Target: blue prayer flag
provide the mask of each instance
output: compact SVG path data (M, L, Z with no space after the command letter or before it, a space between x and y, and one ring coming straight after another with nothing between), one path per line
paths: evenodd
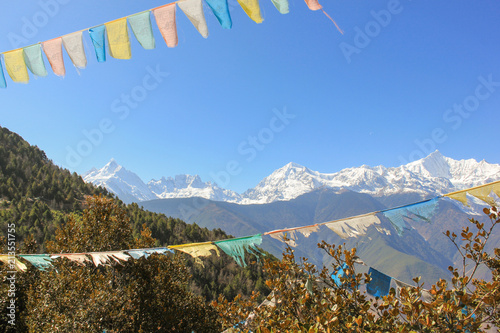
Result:
M94 46L95 51L98 63L99 62L105 62L106 60L105 47L105 36L106 30L105 25L100 25L100 26L89 29L89 33Z
M367 285L367 292L371 295L376 297L380 297L388 295L390 288L391 277L384 274L371 267L370 268L368 273L371 277L371 281Z
M229 11L228 4L227 0L206 0L207 3L216 17L223 28L227 29L231 29L232 25L231 17Z
M0 58L0 88L6 88L7 86L3 70L3 67L1 61L1 56Z

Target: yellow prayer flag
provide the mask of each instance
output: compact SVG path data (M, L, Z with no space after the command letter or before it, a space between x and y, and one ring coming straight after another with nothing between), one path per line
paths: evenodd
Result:
M466 206L468 206L468 203L466 195L466 191L459 191L461 192L456 192L445 195L445 197L448 197L455 200L459 201L465 205Z
M4 59L6 68L9 75L14 82L27 83L29 82L29 76L24 58L24 53L23 49L17 49L12 51L6 52L4 54Z
M109 48L110 55L114 58L119 59L131 59L131 48L129 36L128 31L127 20L128 19L124 18L113 21L109 22L105 24L108 38Z
M27 266L19 260L14 256L4 255L0 255L0 262L4 262L3 263L8 266L6 267L10 270L16 269L18 271L23 271L23 272L27 270Z
M258 0L238 0L238 2L245 12L251 19L257 23L262 23L263 19L261 15L261 12Z
M496 194L496 195L500 197L500 181L495 182L460 191L454 192L444 195L446 197L462 202L465 206L469 206L466 195L468 193L473 196L491 205L495 205L495 200L488 195L492 192Z
M498 196L500 196L500 182L495 182L497 183L488 184L484 186L474 189L473 189L468 193L479 199L487 203L492 206L496 205L495 204L495 200L491 197L488 195L492 192L493 192Z
M211 256L212 252L210 251L215 251L218 257L220 254L218 248L211 242L206 242L202 243L194 243L190 244L178 245L168 246L168 248L184 252L192 256L195 260L195 261L203 266L202 261L198 258L203 257Z

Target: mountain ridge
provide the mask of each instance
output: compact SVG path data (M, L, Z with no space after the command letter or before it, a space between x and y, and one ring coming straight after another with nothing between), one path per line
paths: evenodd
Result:
M174 177L163 177L158 180L153 179L146 184L134 173L120 165L113 159L101 169L94 168L82 176L86 182L105 187L126 202L138 202L158 199L200 197L211 200L247 204L259 204L290 200L318 188L325 187L338 190L347 189L377 197L388 197L392 195L408 194L409 198L424 199L432 195L440 195L450 192L480 185L493 181L500 180L500 165L472 159L456 160L444 156L437 150L424 158L398 167L386 167L381 165L374 167L363 165L359 167L346 168L334 173L322 173L293 162L288 163L260 181L255 187L241 194L220 187L214 182L203 182L198 175L178 175Z

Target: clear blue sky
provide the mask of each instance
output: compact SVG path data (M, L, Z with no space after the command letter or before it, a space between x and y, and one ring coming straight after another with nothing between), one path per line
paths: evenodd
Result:
M202 38L181 11L177 10L179 47L168 49L154 24L157 48L144 51L132 35L132 60L117 60L109 57L106 63L97 63L88 34L83 33L89 66L78 73L65 53L67 76L63 79L53 74L47 61L49 77L31 79L30 84L15 84L8 78L8 88L0 91L0 125L18 133L32 144L39 146L56 163L79 173L104 165L112 157L145 180L184 173L200 175L204 181L216 181L240 193L256 185L262 178L291 161L321 172L332 172L362 164L396 166L439 149L444 155L457 159L472 158L500 164L498 145L498 118L500 106L500 2L492 0L474 2L463 0L447 1L327 0L319 1L345 32L343 36L321 11L311 12L302 0L290 0L290 14L280 15L269 0L260 0L265 22L257 25L246 16L235 0L229 0L234 29L224 31L206 6L205 11L210 37ZM0 48L1 52L14 49L13 36L25 38L24 46L56 37L167 3L163 1L95 0L82 1L42 0L4 3L0 15ZM166 73L155 88L141 96L149 69ZM81 159L69 159L68 150L79 151ZM136 97L127 105L122 97L133 93ZM103 122L108 133L95 134ZM94 134L94 144L85 137L84 131ZM229 171L234 174L229 177L213 177ZM36 31L30 31L26 26L35 22ZM52 16L45 14L50 8Z

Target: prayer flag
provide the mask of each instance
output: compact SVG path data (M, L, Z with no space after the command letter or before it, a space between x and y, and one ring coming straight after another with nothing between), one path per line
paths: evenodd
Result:
M276 8L281 14L285 14L289 13L289 4L288 0L272 0L273 3Z
M406 220L414 220L412 221L422 220L430 223L432 216L433 216L438 205L438 198L434 198L434 199L398 208L388 210L382 212L386 218L390 219L389 220L396 230L399 236L401 236L406 228Z
M309 9L314 11L322 9L322 7L318 2L318 0L305 0L306 3L309 8Z
M86 57L83 43L82 32L78 31L64 36L62 36L62 40L63 44L75 67L80 68L85 68L87 64L87 60Z
M118 59L131 59L131 49L128 31L127 20L126 18L122 18L117 20L109 22L105 24L107 33L109 48L109 52L112 57Z
M204 15L203 8L202 0L186 0L177 2L177 4L202 36L206 39L208 36L208 30L206 20Z
M141 13L140 13L129 16L127 19L136 38L141 45L145 49L155 49L155 40L153 34L152 26L150 16L150 11L146 11Z
M65 76L65 69L62 50L62 38L58 36L58 38L43 42L42 44L44 52L51 66L54 73L59 76Z
M172 253L174 252L170 249L166 248L155 248L151 249L141 249L127 250L127 252L132 258L137 259L141 258L142 257L148 258L151 254L166 254L167 252Z
M331 275L331 277L334 282L338 287L342 287L343 283L344 284L340 279L342 278L346 278L346 272L349 268L349 266L345 263L343 263L343 265L336 268L334 272Z
M102 25L89 29L89 33L93 44L97 59L98 62L105 62L106 60L105 45L105 41L106 29L105 25Z
M3 70L3 67L1 61L1 55L0 57L0 88L6 88L7 86Z
M377 297L381 297L389 294L390 287L391 277L384 274L371 267L370 268L368 273L371 277L371 281L367 285L367 292L371 295Z
M366 231L368 227L374 224L379 224L381 223L378 217L376 217L374 213L367 214L358 216L325 223L323 224L330 229L342 238L346 239L350 237L362 236L366 234Z
M245 251L251 252L255 255L261 252L257 249L256 245L260 245L262 242L262 233L257 235L220 241L214 242L218 247L222 249L225 253L234 258L235 261L241 266L246 267L245 258Z
M16 258L15 256L4 255L0 255L0 262L2 262L6 265L7 265L10 270L16 269L18 271L23 271L23 272L27 270L27 266Z
M263 19L261 15L261 12L258 0L238 0L238 2L245 12L254 22L258 23L262 23Z
M29 69L34 75L41 76L46 76L48 75L42 56L41 44L34 44L36 45L29 46L24 48L24 59L26 64Z
M496 204L495 200L489 196L493 191L496 195L500 197L500 181L495 182L468 189L447 194L445 196L458 201L462 202L465 206L469 206L466 195L467 193L483 201L492 206Z
M121 251L107 251L109 252L89 253L96 267L100 265L109 265L110 259L112 259L118 263L120 263L120 260L126 261L131 257Z
M17 49L12 51L6 52L4 54L4 59L6 68L9 75L14 82L27 83L29 82L29 77L26 65L24 58L24 49Z
M227 0L206 0L206 2L218 20L221 26L226 29L231 29L232 25L231 17L229 11Z
M66 258L71 261L78 263L78 264L83 266L87 262L91 262L91 260L84 254L55 254L57 255L52 255L51 258L53 259L61 257L62 258Z
M195 261L203 266L203 262L201 261L200 257L204 257L211 256L214 250L218 257L220 254L218 248L211 242L207 242L203 243L199 243L179 245L170 246L171 249L174 249L188 254L195 258Z
M400 299L401 289L406 288L412 287L412 286L401 281L394 279L393 279L396 285L396 297Z
M48 268L52 267L51 261L52 261L51 257L49 255L45 254L31 254L27 255L19 255L19 257L23 258L29 262L39 270L44 271Z
M176 9L175 3L170 4L153 9L153 13L155 17L158 27L168 47L172 48L177 46L178 42L178 38L177 34L175 13Z

